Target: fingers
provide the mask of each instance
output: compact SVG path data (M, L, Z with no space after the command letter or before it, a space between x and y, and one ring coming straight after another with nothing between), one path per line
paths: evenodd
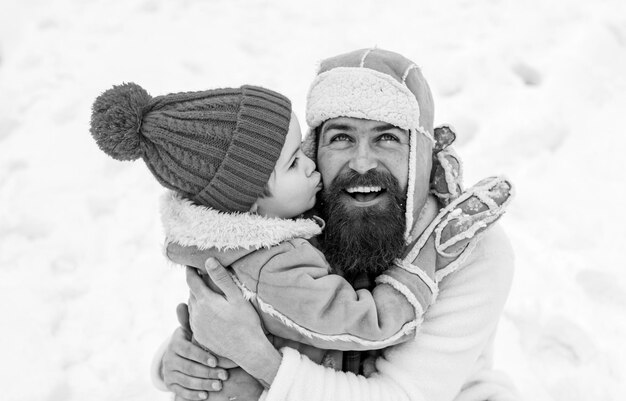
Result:
M192 295L196 297L204 297L210 299L219 296L209 289L197 273L196 269L187 266L186 271L186 280L189 287Z
M210 277L218 288L222 291L226 298L230 301L239 299L243 299L241 291L234 282L233 279L226 269L214 258L208 258L205 263L205 268Z
M205 261L208 256L208 250L201 250L194 246L185 246L175 243L168 243L166 249L166 255L172 262L183 265L192 266L199 269L202 269Z
M228 369L239 367L236 363L229 359L224 357L219 357L218 355L217 359L218 358L217 366L221 368Z
M367 377L368 378L377 372L376 365L375 367L376 358L372 357L367 357L363 362L363 376Z
M208 398L208 392L222 390L222 381L228 379L228 372L224 369L216 368L217 358L184 338L183 328L178 328L173 335L168 350L163 357L162 374L165 385L179 397L184 400L200 400Z
M203 380L211 379L214 380L228 380L228 373L225 369L209 367L203 364L180 358L180 360L175 363L171 363L167 366L173 366L170 370L164 373L164 380L166 384L171 383L177 383L181 384L185 387L200 390L204 389L209 390L209 387L198 384L194 379ZM185 377L193 380L194 381L182 380L181 377Z
M176 394L175 401L184 401L205 400L208 398L208 394L204 391L198 391L192 390L185 388L177 384L173 384L167 387L171 391Z
M179 395L174 394L175 396L174 401L194 401L196 400L192 400L178 396Z
M177 305L176 312L178 321L183 329L185 331L189 338L191 338L191 331L189 319L189 311L188 307L185 303L181 303Z
M173 386L177 385L187 390L196 391L220 391L222 388L222 382L218 379L207 379L189 376L175 370L168 375L168 380L170 383L166 382L166 386L169 385ZM182 394L181 394L182 397L189 398Z
M192 361L207 367L213 367L217 366L217 358L197 345L194 344L184 336L185 334L182 328L178 328L173 334L170 346L172 353L186 360ZM203 376L208 377L206 374L195 374L195 376ZM168 356L167 352L164 358ZM182 370L180 369L171 369L174 370Z

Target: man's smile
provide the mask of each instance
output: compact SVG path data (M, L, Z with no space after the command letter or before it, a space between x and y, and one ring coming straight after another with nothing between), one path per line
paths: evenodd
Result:
M353 187L349 187L344 190L348 197L354 200L355 206L362 207L366 207L371 206L377 203L382 199L387 192L386 188L378 186L357 186Z
M357 186L359 187L354 187L346 188L346 192L351 193L349 194L358 193L365 193L380 192L383 188L379 186L371 186L367 187L363 186Z

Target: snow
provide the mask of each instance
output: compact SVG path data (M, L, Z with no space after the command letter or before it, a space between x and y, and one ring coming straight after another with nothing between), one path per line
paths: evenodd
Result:
M113 162L98 150L88 131L91 104L97 95L114 84L133 80L154 94L253 83L278 90L290 97L299 116L304 116L305 96L318 62L325 57L373 45L401 52L421 65L435 95L437 124L449 123L458 130L457 150L464 160L467 185L486 175L505 174L516 184L517 196L503 221L518 255L516 276L497 339L497 365L511 374L526 399L540 401L626 400L626 273L618 253L626 240L624 198L626 74L626 3L622 1L460 0L444 2L412 1L261 1L225 0L203 1L4 0L0 6L0 313L6 320L0 335L0 382L4 400L167 400L169 396L152 388L147 371L155 349L175 327L175 305L187 299L183 271L164 262L157 202L161 190L142 164Z

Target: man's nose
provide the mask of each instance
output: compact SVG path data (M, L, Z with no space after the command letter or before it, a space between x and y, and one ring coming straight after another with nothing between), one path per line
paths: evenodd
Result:
M378 160L375 154L370 147L369 144L365 144L361 143L356 149L349 163L349 167L353 170L361 174L364 174L369 171L376 168L378 165Z

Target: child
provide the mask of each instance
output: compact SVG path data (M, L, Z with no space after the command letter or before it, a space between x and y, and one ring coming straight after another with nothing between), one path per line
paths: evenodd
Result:
M172 191L164 199L162 215L168 242L193 248L194 266L201 267L208 256L216 257L222 265L230 267L234 280L256 309L267 331L276 336L313 347L296 345L314 361L321 362L326 350L359 350L380 349L413 337L425 310L436 299L436 282L427 273L396 268L371 291L355 289L339 275L333 274L323 255L307 240L321 233L323 222L318 218L296 218L315 205L316 194L321 188L321 180L313 161L302 153L300 128L288 99L273 91L254 86L172 94L152 98L139 85L128 83L110 89L97 98L93 106L91 133L102 150L119 161L142 158L157 180ZM435 245L455 254L466 245L475 231L481 232L504 212L504 205L510 197L511 185L501 179L491 179L464 193L451 203L429 228L435 235ZM435 260L435 249L426 247L418 257L425 261ZM459 221L459 212L472 224L451 224ZM424 270L434 272L446 266L437 264ZM427 205L437 213L433 200ZM446 226L435 226L443 218ZM478 201L482 208L473 208Z

